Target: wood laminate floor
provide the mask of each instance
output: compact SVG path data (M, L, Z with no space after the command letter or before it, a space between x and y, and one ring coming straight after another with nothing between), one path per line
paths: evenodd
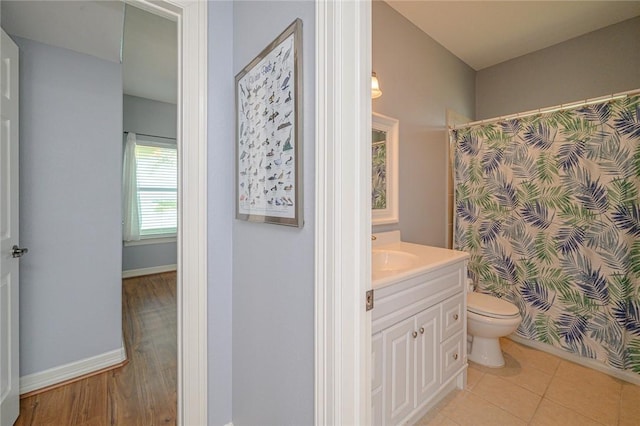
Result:
M175 425L177 410L176 391L177 387L176 274L172 272L123 280L123 331L129 362L122 367L22 399L20 414L15 426L90 426L119 425L128 426Z

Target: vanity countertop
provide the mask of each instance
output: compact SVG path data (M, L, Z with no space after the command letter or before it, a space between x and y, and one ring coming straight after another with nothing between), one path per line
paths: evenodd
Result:
M376 289L422 274L456 263L469 258L469 254L461 251L397 241L393 242L382 241L378 244L374 244L372 248L372 288Z

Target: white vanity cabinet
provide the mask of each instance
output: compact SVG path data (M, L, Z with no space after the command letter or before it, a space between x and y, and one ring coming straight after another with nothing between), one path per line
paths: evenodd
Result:
M466 375L466 339L465 302L466 258L458 262L430 270L424 273L388 284L375 290L375 306L372 315L372 417L374 425L412 424L455 387L463 388Z

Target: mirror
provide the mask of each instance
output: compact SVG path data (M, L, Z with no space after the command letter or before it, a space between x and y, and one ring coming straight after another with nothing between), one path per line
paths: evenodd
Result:
M395 223L399 222L398 203L398 138L399 120L379 114L373 112L372 117L372 224L377 225Z

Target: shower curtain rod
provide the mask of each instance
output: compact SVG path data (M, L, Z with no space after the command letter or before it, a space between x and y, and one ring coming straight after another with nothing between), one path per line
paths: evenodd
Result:
M134 132L124 131L122 132L126 134L131 133L133 133L137 135L151 137L165 139L172 140L176 140L176 138L167 137L140 133Z
M476 121L459 125L449 126L450 131L479 125L487 124L535 115L559 111L602 102L618 99L622 99L626 97L640 93L640 89L636 89L630 91L620 92L615 94L594 98L588 99L581 101L564 104L556 106L527 111L522 113L518 113L509 115L501 116L494 118Z

